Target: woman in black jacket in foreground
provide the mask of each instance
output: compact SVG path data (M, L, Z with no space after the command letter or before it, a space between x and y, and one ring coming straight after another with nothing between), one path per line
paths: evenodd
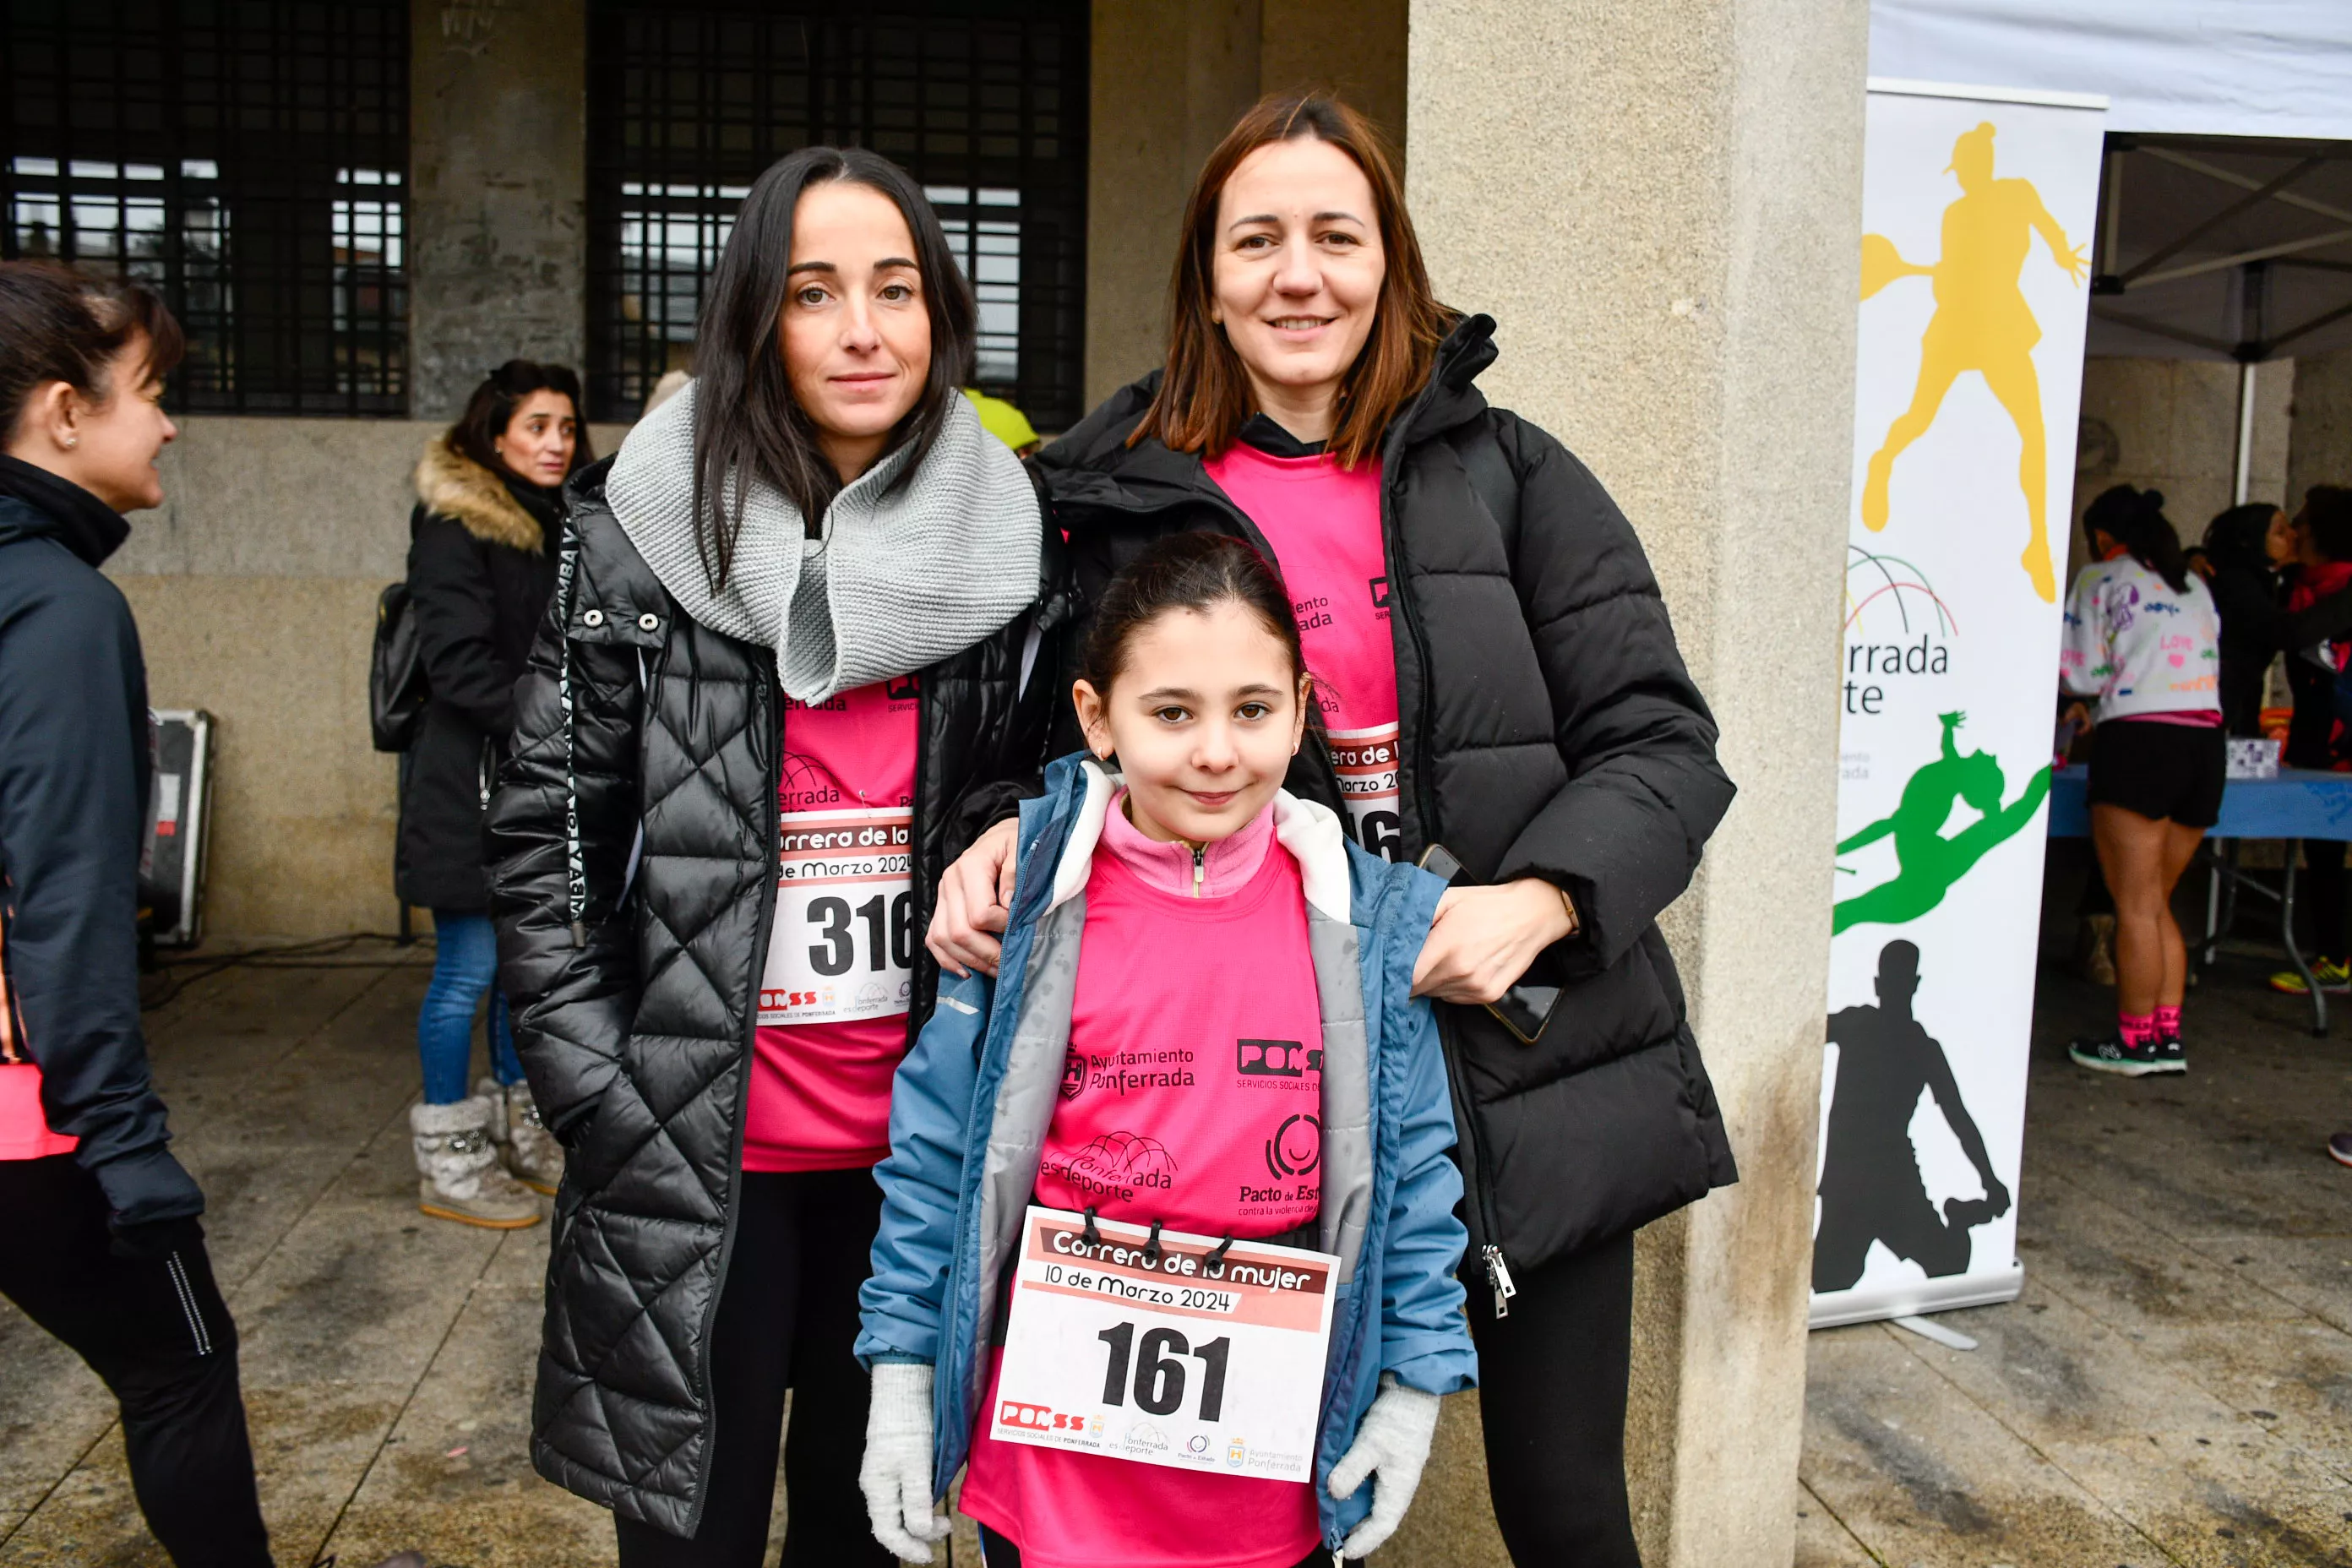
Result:
M709 285L689 385L638 422L617 457L572 480L556 603L519 688L516 748L490 809L500 960L525 1068L568 1161L555 1207L532 1449L541 1474L614 1511L621 1564L758 1565L764 1558L787 1386L798 1411L782 1454L790 1521L783 1563L885 1566L857 1483L869 1383L851 1352L881 1199L871 1168L887 1152L892 1073L930 1012L935 979L919 942L938 870L993 805L973 784L1008 773L1000 747L1035 756L1043 731L1017 711L1048 541L1034 489L957 390L977 312L937 218L907 174L873 153L817 147L790 154L753 184Z
M1156 537L1202 528L1247 538L1283 569L1318 692L1327 744L1301 748L1287 787L1341 811L1368 849L1404 861L1444 848L1463 866L1416 966L1415 990L1436 998L1451 1072L1471 1246L1465 1270L1477 1345L1490 1489L1515 1562L1611 1568L1637 1563L1622 1470L1635 1228L1735 1179L1732 1154L1655 917L1686 885L1734 791L1715 759L1716 726L1685 668L1639 540L1599 482L1554 437L1483 399L1473 382L1496 357L1489 319L1452 314L1433 300L1392 163L1360 115L1312 94L1262 102L1208 158L1183 219L1166 368L1114 396L1038 458L1085 603ZM1008 898L1010 831L1000 826L949 874L930 941L944 963L992 965ZM1079 743L1065 705L1055 749Z
M562 480L591 457L579 414L579 384L571 370L515 359L497 368L474 391L459 421L428 446L416 470L407 585L431 695L415 741L404 756L395 879L402 900L433 910L436 939L436 968L417 1020L425 1093L410 1112L422 1213L493 1229L538 1224L538 1193L552 1195L562 1162L524 1089L504 996L499 992L481 827L493 778L515 722L513 688L553 589ZM490 1073L468 1089L474 1018L487 994Z

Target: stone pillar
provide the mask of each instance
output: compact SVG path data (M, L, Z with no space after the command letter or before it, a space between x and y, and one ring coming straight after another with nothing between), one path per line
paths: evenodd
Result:
M2282 502L2291 512L2300 507L2308 489L2316 484L2352 485L2352 349L2341 349L2295 361L2286 475ZM2255 491L2256 500L2273 492Z
M585 0L422 0L413 7L411 184L407 222L414 418L453 419L486 371L511 356L530 357L585 370Z
M1203 159L1259 94L1260 0L1203 0L1176 6L1151 0L1094 0L1091 13L1090 105L1085 397L1090 406L1162 361L1165 339L1165 295L1184 202Z
M1402 148L1408 132L1406 101L1408 0L1262 0L1260 72L1262 91L1273 92L1312 88L1334 92L1375 121L1394 146Z
M1643 1558L1654 1568L1762 1568L1792 1561L1834 826L1837 656L1850 479L1867 18L1865 0L1411 0L1409 197L1441 298L1497 317L1501 361L1481 380L1487 395L1555 433L1601 476L1636 525L1656 566L1687 660L1723 726L1722 758L1742 792L1692 889L1665 921L1744 1178L1640 1237L1630 1464ZM1433 1479L1433 1520L1475 1511L1475 1424L1457 1419ZM1475 1545L1429 1540L1386 1555L1415 1563L1495 1561Z

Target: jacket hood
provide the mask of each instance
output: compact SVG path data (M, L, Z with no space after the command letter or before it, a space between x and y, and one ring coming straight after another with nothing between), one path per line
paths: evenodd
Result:
M539 520L515 497L506 481L483 466L451 447L446 437L436 437L427 446L413 476L415 494L428 511L454 519L478 541L533 554L545 552L544 531Z
M51 537L90 567L99 567L127 539L131 529L124 518L80 486L24 461L0 454L0 545L28 538Z
M1164 372L1156 368L1115 394L1034 458L1056 500L1113 500L1110 491L1127 490L1130 501L1144 500L1156 489L1197 491L1204 482L1199 455L1174 452L1155 439L1129 447L1126 443L1157 395ZM1382 439L1383 451L1440 435L1480 416L1488 405L1474 382L1497 358L1492 317L1477 314L1458 318L1437 351L1429 382L1398 416Z

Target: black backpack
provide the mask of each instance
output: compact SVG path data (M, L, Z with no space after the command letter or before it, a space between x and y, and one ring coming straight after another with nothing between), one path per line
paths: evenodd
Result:
M373 743L377 752L404 752L415 742L430 694L407 584L404 582L388 584L380 595L371 657L369 688Z

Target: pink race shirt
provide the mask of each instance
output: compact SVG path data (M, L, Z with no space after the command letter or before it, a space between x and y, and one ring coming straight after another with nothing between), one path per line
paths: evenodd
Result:
M1276 554L1289 593L1345 803L1361 845L1391 858L1399 838L1399 705L1377 463L1346 470L1328 456L1276 458L1239 440L1205 467L1209 475L1258 527Z
M916 677L857 688L814 705L787 700L783 714L780 852L773 928L762 982L743 1139L742 1169L758 1173L868 1167L888 1154L888 1104L893 1074L906 1049L915 941L910 856L919 704Z
M1271 812L1211 850L1197 899L1189 848L1150 842L1126 819L1123 796L1113 805L1091 869L1065 1076L1047 1133L1034 1196L1039 1204L1211 1236L1271 1237L1316 1218L1319 1199L1320 1016L1298 866L1272 837ZM1307 1484L1169 1468L994 1440L982 1422L975 1435L961 1510L1019 1545L1030 1568L1289 1568L1315 1548L1320 1532ZM995 1369L982 1412L995 1408Z

